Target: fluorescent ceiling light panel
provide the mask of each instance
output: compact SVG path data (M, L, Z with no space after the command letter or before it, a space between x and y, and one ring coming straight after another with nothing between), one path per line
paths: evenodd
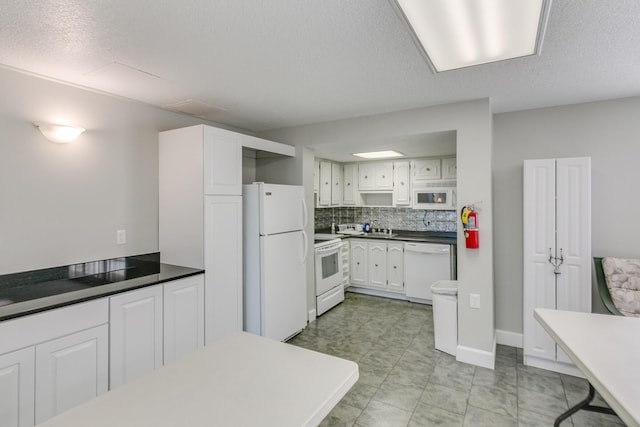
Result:
M377 152L354 153L352 154L355 156L370 159L393 158L396 157L403 157L404 154L394 151L379 151Z
M551 0L396 0L397 4L431 63L437 72L444 71L536 54L540 50Z

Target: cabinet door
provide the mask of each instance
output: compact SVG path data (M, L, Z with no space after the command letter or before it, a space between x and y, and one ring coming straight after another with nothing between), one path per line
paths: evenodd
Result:
M239 134L221 129L204 126L204 190L206 195L242 195L242 147Z
M523 230L523 277L524 283L523 292L524 296L523 307L524 314L523 321L524 330L523 339L525 356L533 356L551 360L555 360L556 350L555 342L534 318L533 314L535 308L556 308L556 288L553 267L548 260L551 251L555 253L555 160L528 160L524 162L523 187Z
M315 159L314 162L314 192L319 192L320 184L320 164L319 160Z
M0 419L3 427L32 427L35 422L34 408L35 385L34 376L35 368L34 347L30 347L17 351L0 355Z
M356 205L357 179L357 164L344 164L343 189L343 205Z
M367 274L368 270L367 265L367 243L359 240L353 240L350 242L351 256L351 263L350 267L351 281L351 285L365 286L367 282Z
M162 318L163 314L162 293L162 285L154 286L120 294L110 298L110 388L113 389L138 377L162 366L162 353L163 349L162 338Z
M380 242L368 242L368 257L369 275L368 286L373 288L386 289L387 285L387 247L386 243Z
M393 162L381 162L375 164L375 190L393 190Z
M337 163L331 163L331 180L332 184L331 197L331 205L340 205L342 202L342 180L343 174L342 165Z
M164 311L163 315L164 337L164 365L184 355L204 347L204 274L164 283L163 288L163 297Z
M388 283L387 286L388 290L398 292L404 292L404 263L403 258L404 244L400 243L388 243L387 260L387 279Z
M359 163L358 167L359 171L359 180L358 186L360 190L374 190L375 186L375 169L373 163Z
M413 181L422 181L429 180L440 179L441 174L440 169L440 159L424 159L413 161L412 167L413 173Z
M457 165L456 158L442 158L442 179L457 179Z
M560 267L560 274L556 275L556 309L585 312L591 312L591 281L592 269L591 246L591 197L590 158L563 158L556 161L556 229L557 246L555 256L563 258L563 263ZM572 363L566 354L558 347L557 360L567 363Z
M94 398L99 395L106 392L108 388L108 325L105 324L51 341L36 346L36 403L35 408L37 424L64 411Z
M409 187L410 172L409 161L395 161L393 165L394 178L393 183L393 203L395 206L410 205L410 185Z
M236 196L207 196L205 200L205 293L205 345L229 334L243 329L243 292L242 217L242 197Z
M331 196L332 186L331 179L332 169L331 162L322 160L320 162L320 179L319 200L319 204L323 206L329 206L331 203Z

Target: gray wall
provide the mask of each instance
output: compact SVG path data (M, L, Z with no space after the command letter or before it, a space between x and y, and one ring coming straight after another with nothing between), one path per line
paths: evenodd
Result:
M637 239L640 233L635 220L640 210L640 198L638 188L640 181L640 97L494 115L494 164L493 168L495 243L494 263L496 310L496 329L522 333L522 230L522 167L524 159L590 156L592 160L592 256L640 257L640 246ZM594 296L594 311L600 311L598 297Z
M138 103L107 96L0 68L0 258L0 274L134 254L158 251L158 132L203 122L186 116L170 113ZM34 126L33 122L72 124L88 129L74 142L66 146L47 141ZM117 229L127 229L126 245L116 245Z

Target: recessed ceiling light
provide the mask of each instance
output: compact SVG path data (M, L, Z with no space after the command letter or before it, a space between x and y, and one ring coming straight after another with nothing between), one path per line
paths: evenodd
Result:
M392 158L397 157L402 157L405 155L396 151L378 151L376 152L354 153L352 154L355 156L370 159Z
M551 0L527 0L523 1L505 0L395 0L398 10L408 23L419 46L436 72L444 71L536 54L540 52Z

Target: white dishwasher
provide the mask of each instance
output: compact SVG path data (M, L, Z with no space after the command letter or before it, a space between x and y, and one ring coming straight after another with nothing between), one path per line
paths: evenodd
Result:
M404 251L405 287L406 296L409 300L414 302L431 304L432 300L431 285L435 282L441 280L452 280L454 275L451 246L447 244L421 243L405 242Z

